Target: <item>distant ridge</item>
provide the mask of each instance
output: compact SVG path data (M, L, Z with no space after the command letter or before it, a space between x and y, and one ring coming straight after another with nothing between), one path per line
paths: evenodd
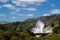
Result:
M11 22L1 21L0 20L0 24L7 24Z
M35 18L26 19L25 22L34 22L38 20L40 20L44 22L54 22L59 19L60 19L60 14L56 14L48 16L43 16Z

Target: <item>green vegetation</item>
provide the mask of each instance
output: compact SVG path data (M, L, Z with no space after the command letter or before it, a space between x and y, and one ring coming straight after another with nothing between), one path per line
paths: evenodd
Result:
M53 15L51 16L46 17L48 16L45 17L41 17L32 19L28 19L23 22L16 22L5 24L0 24L0 40L60 40L60 15ZM30 29L33 25L34 27L37 20L42 20L46 25L45 24L46 27L50 25L52 26L55 25L53 29L53 31L52 35L51 35L47 34L49 35L39 37L35 37L35 36L30 30ZM53 23L54 23L54 24L53 25Z

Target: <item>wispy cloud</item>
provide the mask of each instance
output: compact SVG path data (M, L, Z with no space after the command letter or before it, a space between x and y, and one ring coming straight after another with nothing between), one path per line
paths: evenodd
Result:
M32 14L19 14L19 16L25 17L23 16L27 17L35 16Z
M60 9L53 9L52 11L51 9L51 14L60 14Z
M35 16L32 14L28 14L25 16Z
M3 6L0 6L0 10L2 7Z
M14 17L13 15L12 19L16 19L15 15Z
M11 14L18 14L15 12L11 12Z
M60 9L54 9L50 11L50 14L45 14L42 16L49 16L53 14L60 14Z
M1 17L5 16L5 14L0 14L0 18Z
M52 3L50 5L54 7L57 5Z
M23 10L34 11L38 10L35 8L23 8Z
M3 7L8 8L14 10L18 12L20 11L19 8L18 8L11 4L4 4Z
M38 9L34 8L20 8L13 6L15 5L9 4L5 4L1 7L8 8L17 12L20 12L20 10L25 10L32 11L36 11Z
M48 1L46 0L13 0L12 3L16 4L18 6L24 5L25 6L29 4L33 4L37 3L41 2L40 3Z
M5 3L10 0L0 0L0 2L3 2Z
M13 5L9 4L4 4L3 7L6 7L10 9L15 9L15 7Z
M37 6L42 4L39 4L39 3L47 2L47 0L11 0L13 4L4 4L1 6L0 7L0 8L5 7L3 8L8 8L17 12L20 12L21 8L23 10L34 11L38 10L34 7L33 9L32 7L30 8L25 7L30 4L36 4ZM1 1L3 1L6 2L10 0L0 0ZM16 6L22 6L22 8L18 7ZM13 5L14 4L16 5ZM13 14L13 13L12 12L12 14ZM38 3L38 4L37 4L37 3Z
M20 14L17 16L26 16L26 14Z
M45 14L42 16L50 16L50 14Z

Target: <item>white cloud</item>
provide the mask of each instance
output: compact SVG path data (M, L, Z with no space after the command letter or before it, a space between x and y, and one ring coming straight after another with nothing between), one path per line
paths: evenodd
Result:
M19 14L19 16L27 16L24 14Z
M0 14L0 18L1 17L5 16L5 14Z
M12 19L15 19L17 17L13 16Z
M38 4L35 5L40 6L42 5L38 3Z
M60 9L53 9L52 11L51 9L51 14L60 14Z
M21 4L18 6L21 6L25 8L27 5L25 4Z
M15 12L11 12L11 14L18 14Z
M4 2L4 3L10 0L0 0L0 2Z
M0 6L0 10L2 7L3 6Z
M17 12L20 12L20 8L16 8L16 6L14 10Z
M25 6L28 4L33 4L37 3L41 2L40 3L48 1L46 0L13 0L12 3L16 4L18 6L24 5Z
M35 16L32 14L28 14L25 16Z
M4 4L2 7L8 8L16 11L16 12L20 12L20 10L27 10L32 11L36 11L36 8L18 8L11 4Z
M5 4L2 6L10 9L15 9L15 7L13 5L9 4Z
M53 4L49 4L54 7L55 5L56 7L56 5L52 3Z
M25 17L28 16L26 17L35 16L33 14L20 14L18 15L23 17L24 15Z
M45 14L42 16L50 16L50 14Z
M53 14L60 14L60 9L54 9L50 11L50 14L45 14L42 16L49 16Z
M23 8L23 10L35 11L38 9L35 8Z
M14 6L10 4L4 4L3 7L5 7L16 11L17 12L21 11L18 9L20 8L17 8Z

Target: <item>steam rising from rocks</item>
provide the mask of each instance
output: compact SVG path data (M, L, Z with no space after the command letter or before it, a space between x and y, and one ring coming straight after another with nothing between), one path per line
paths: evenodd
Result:
M44 33L43 28L44 30L44 23L42 21L38 20L35 27L31 29L33 30L30 30L34 33Z

